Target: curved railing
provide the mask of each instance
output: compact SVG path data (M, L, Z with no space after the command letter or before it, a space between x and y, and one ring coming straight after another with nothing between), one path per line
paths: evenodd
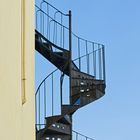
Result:
M47 96L48 95L46 89L46 84L49 78L50 81L51 79L52 87L51 87L54 91L53 87L54 88L53 86L54 82L53 80L54 74L57 70L58 72L58 69L55 69L55 70L50 73L50 74L45 77L39 85L35 93L35 98L36 114L36 125L38 129L42 128L40 127L45 125L39 125L41 124L45 124L45 118L47 115L47 108L46 104ZM52 106L51 112L52 112L51 116L52 114L53 116L53 108L54 110L53 105L54 107L53 100L53 95L51 92L52 98L51 96L52 102L50 106L49 104L49 107Z
M44 122L44 120L41 121L41 118L44 118L48 116L54 115L54 112L53 111L55 106L54 104L54 100L52 99L57 98L61 98L60 103L61 101L61 106L63 103L63 99L61 97L63 92L61 93L60 93L61 91L60 90L63 88L61 84L59 83L61 83L61 79L63 74L58 70L60 69L56 69L54 70L50 73L50 74L45 77L39 85L37 89L35 94L36 98L36 115L37 121L36 119L36 124L43 124ZM53 102L49 105L48 105L49 107L52 106L52 110L50 115L50 112L48 115L46 112L47 108L46 107L46 100L48 93L47 93L46 89L48 89L51 88L50 92L49 94L52 95L51 100L52 98L51 102ZM80 60L82 63L82 59L88 58L86 57L92 55L96 55L97 52L102 50L104 48L100 48L100 49L95 50L87 54L83 55L80 57L73 60L73 62L75 62ZM57 96L53 97L54 95L54 88L56 87L55 84L58 85L60 85L60 88L58 88L57 93L59 90L59 95L58 93ZM59 77L57 81L54 82L54 78L56 74L56 77ZM48 88L47 86L47 80L49 80L51 84L50 83ZM69 79L65 80L67 82L69 81L67 80ZM42 116L41 114L40 112L42 112ZM68 85L70 83L67 83L67 84ZM66 93L69 94L69 93L70 92ZM63 86L65 86L64 84Z
M73 140L82 140L80 139L87 140L96 140L94 139L89 137L78 132L73 130Z
M54 52L60 52L60 48L70 51L69 48L69 36L71 32L72 37L72 42L73 46L70 53L71 53L73 61L80 72L84 72L98 80L103 80L105 85L106 76L105 73L105 54L104 45L96 42L89 41L78 36L70 30L69 21L69 13L67 14L64 13L59 10L44 0L42 0L42 1L39 6L35 5L36 11L35 9L36 17L36 30L45 38L43 39L42 37L42 42L45 42L47 40L53 44L54 44L59 47L53 47L52 50ZM69 97L70 93L69 89L70 85L69 77L65 75L65 78L63 73L59 70L61 69L54 69L50 74L45 77L39 85L37 89L35 94L36 98L36 127L38 131L44 128L45 128L46 123L46 119L45 118L49 116L53 116L61 114L61 108L63 104L70 104ZM76 140L80 140L80 136L82 139L89 140L94 140L90 138L79 133L75 131L73 131L73 139ZM63 94L65 90L68 93Z
M40 3L40 7L36 5L36 30L38 31L51 42L62 48L69 50L69 14L65 14L60 11L53 6L51 5L47 2L43 0L41 4ZM72 47L72 59L77 59L76 62L77 65L80 70L85 72L91 75L93 75L98 79L106 80L105 79L105 62L104 49L104 45L96 42L90 41L87 40L81 37L72 32L72 43L74 47ZM51 9L49 7L56 9L53 12L54 15L50 14L52 12L48 11ZM47 5L46 8L47 9L43 9L43 5ZM86 59L82 57L86 55ZM57 16L55 15L60 14ZM93 52L95 53L90 53Z

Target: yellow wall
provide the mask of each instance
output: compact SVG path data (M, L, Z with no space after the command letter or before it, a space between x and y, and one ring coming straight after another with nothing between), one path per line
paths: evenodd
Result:
M24 40L25 44L22 46L22 15L22 10L21 6L22 4L22 0L1 0L0 3L0 140L35 140L35 119L34 94L34 0L25 0L25 36ZM22 86L22 71L23 67L22 60L22 47L26 47L25 48L25 92L26 102L22 105L22 95L23 91Z

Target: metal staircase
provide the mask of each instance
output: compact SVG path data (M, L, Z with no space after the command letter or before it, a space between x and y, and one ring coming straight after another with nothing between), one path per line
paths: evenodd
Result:
M72 116L77 110L86 105L102 97L105 93L105 62L104 45L97 43L89 41L79 37L72 32L71 23L71 10L68 15L63 13L47 2L43 0L38 7L36 4L36 19L35 42L35 49L50 62L57 68L45 78L40 84L36 92L36 140L71 140L73 139L80 140L79 135L83 137L87 140L92 138L80 134L72 130ZM65 102L64 97L66 94L70 101ZM71 47L74 43L74 49ZM75 133L75 137L74 137L73 133ZM69 25L67 26L63 25Z

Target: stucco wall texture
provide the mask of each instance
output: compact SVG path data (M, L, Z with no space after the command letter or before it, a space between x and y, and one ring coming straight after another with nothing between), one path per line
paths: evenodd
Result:
M23 41L26 43L22 46L22 9L22 0L1 0L0 3L0 140L35 140L35 109L34 100L35 102L34 95L34 0L24 0L25 5L25 9L24 13L25 17L24 22L24 31L25 37ZM22 47L24 47L25 51L24 55L25 59L25 85L26 83L25 92L26 101L23 105L22 103L22 56Z

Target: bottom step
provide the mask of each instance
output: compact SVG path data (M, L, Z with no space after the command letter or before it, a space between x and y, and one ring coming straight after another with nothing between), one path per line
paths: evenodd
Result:
M72 140L71 136L69 135L67 135L63 134L65 135L57 134L50 134L52 133L47 134L45 133L45 129L43 129L39 131L36 135L36 140Z

